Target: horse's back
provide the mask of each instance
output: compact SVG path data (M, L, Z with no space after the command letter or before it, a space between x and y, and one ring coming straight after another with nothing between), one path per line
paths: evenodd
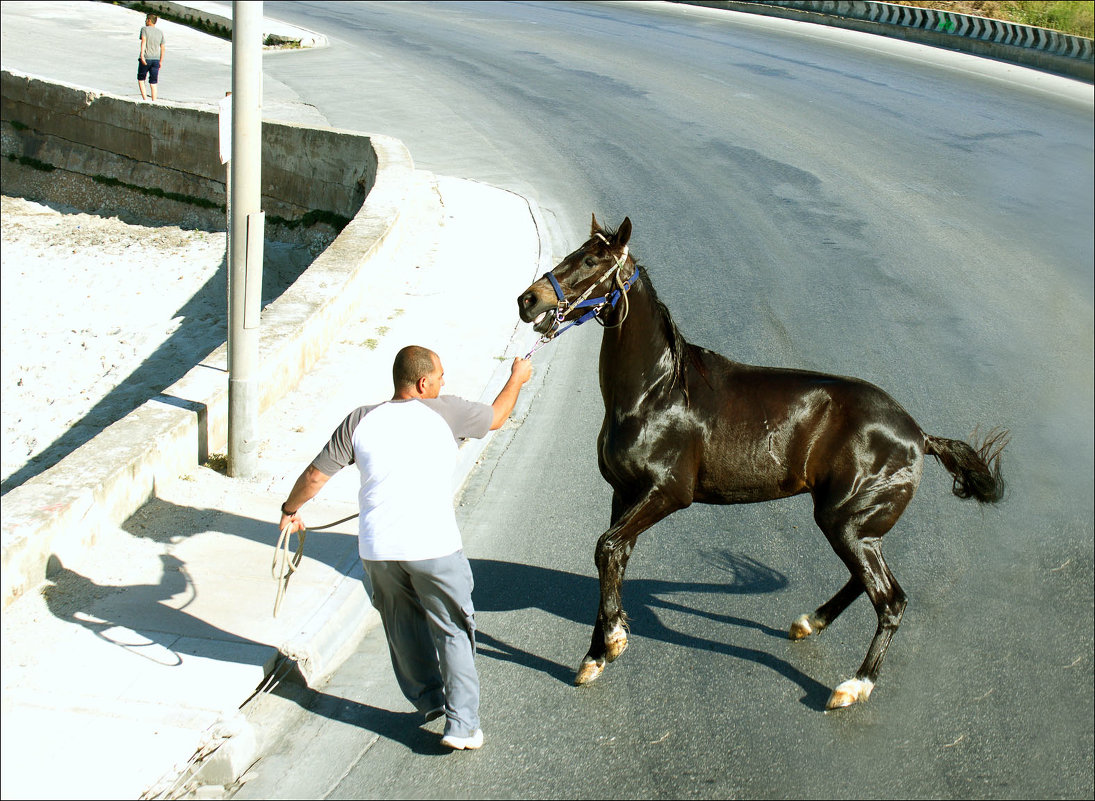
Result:
M709 350L697 348L689 378L689 408L702 421L703 451L696 500L727 503L762 501L816 490L823 483L860 480L864 474L893 472L922 462L924 435L919 426L902 406L878 386L857 378L796 369L756 366L735 362Z

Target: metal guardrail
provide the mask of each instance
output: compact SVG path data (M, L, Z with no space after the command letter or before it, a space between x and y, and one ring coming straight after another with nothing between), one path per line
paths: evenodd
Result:
M1095 47L1092 39L1038 27L933 9L867 0L676 0L688 4L784 18L844 28L956 50L1043 70L1090 82L1095 82Z
M965 14L958 14L942 10L865 0L854 2L843 0L786 2L781 0L763 0L763 4L779 6L925 30L1001 44L1034 49L1065 57L1091 60L1093 56L1093 40L1043 28Z

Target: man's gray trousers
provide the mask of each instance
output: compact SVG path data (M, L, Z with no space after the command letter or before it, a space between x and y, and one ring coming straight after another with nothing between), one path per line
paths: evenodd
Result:
M363 561L366 574L366 586L383 623L395 674L401 690L411 703L424 715L443 706L446 717L445 735L470 736L479 726L479 681L474 663L475 643L474 609L471 597L473 582L470 564L460 549L447 556L434 559L409 561Z

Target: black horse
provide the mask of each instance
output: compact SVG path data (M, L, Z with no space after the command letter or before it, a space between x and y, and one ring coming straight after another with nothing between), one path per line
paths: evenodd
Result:
M899 404L876 386L858 379L805 371L741 364L686 341L657 295L646 271L629 252L630 218L616 232L600 228L594 214L590 239L518 297L519 313L546 341L577 320L596 318L604 327L598 371L606 415L598 438L598 467L613 490L610 527L598 540L595 552L601 597L590 649L576 675L576 685L592 681L627 648L627 619L621 605L621 586L629 557L640 534L666 516L695 502L722 504L752 503L812 493L815 521L850 572L850 579L830 600L791 623L789 636L796 641L827 627L864 591L877 612L878 627L857 676L836 686L827 703L829 710L867 700L908 600L882 556L881 538L899 518L920 483L925 453L937 457L954 478L953 494L988 504L1001 500L1004 487L1000 472L1000 454L1007 441L1007 431L992 432L976 450L965 442L927 435Z

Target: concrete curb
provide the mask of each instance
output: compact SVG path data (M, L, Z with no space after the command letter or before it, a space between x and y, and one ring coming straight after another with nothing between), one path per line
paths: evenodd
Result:
M1092 83L1095 79L1095 58L1092 40L1047 29L968 15L869 0L814 0L810 1L750 0L674 0L687 4L769 16L843 28L950 49L1039 69Z

